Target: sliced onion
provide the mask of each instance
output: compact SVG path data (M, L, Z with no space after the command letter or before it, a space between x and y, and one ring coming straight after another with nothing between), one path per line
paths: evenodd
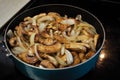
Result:
M53 38L53 31L54 30L50 29L50 37Z
M28 55L30 56L34 56L32 49L30 48L28 51Z
M90 40L88 39L90 39L89 36L85 35L79 35L78 37L77 35L77 39L76 37L77 41L80 41L84 43L89 43Z
M62 35L67 39L71 41L75 41L77 36L80 34L81 27L77 28L79 29L73 30L72 29L71 36L67 36L65 31L62 32ZM76 32L76 33L75 34L75 32Z
M90 45L86 43L78 43L79 45L84 46L88 48L90 48Z
M53 21L55 19L53 17L49 16L44 16L40 18L36 21L39 23L43 22L44 21Z
M37 58L41 61L42 59L39 55L37 50L37 46L40 45L36 43L34 46L35 54Z
M72 30L70 36L72 36L70 37L75 36L75 30Z
M17 39L20 46L21 47L25 50L26 50L26 49L23 44L20 38L20 37L17 36Z
M74 31L76 32L75 36L78 36L80 33L82 29L82 27L80 26Z
M45 69L45 67L41 65L39 65L39 68L44 69Z
M94 51L96 51L95 46L93 42L90 42L89 44L91 49Z
M9 31L8 29L7 36L10 38L14 36L14 34L11 29Z
M91 38L87 39L84 43L88 43L89 44L92 40L93 42L93 38Z
M39 28L40 33L44 31L47 25L46 23L40 23Z
M56 60L59 61L57 62L63 66L66 66L67 65L65 61L64 61L58 56L56 56Z
M31 27L31 25L29 24L23 29L26 31L28 31Z
M66 49L65 51L67 62L67 64L69 64L73 63L73 57L70 51Z
M65 19L67 20L62 20L61 23L64 24L72 25L75 24L75 20L73 19Z
M84 27L87 31L93 34L96 34L97 33L95 27L90 24L86 22L82 22L81 24L80 22L80 26Z
M64 43L61 48L61 53L59 54L64 55L65 51L65 48Z
M66 35L66 32L65 31L62 33L63 35L67 40L74 41L76 36L70 36L70 37Z
M13 53L15 54L19 54L23 52L25 52L25 50L21 47L14 47L12 50Z
M32 25L37 25L36 18L37 20L37 16L34 16L32 19Z
M46 54L45 56L49 59L49 61L55 65L56 67L58 64L57 60L53 57L49 55Z
M77 15L75 19L81 21L82 21L82 16L81 15Z
M36 33L32 33L30 37L30 46L34 45L34 41Z

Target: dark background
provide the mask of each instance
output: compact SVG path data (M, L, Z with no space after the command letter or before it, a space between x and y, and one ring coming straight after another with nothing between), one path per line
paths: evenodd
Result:
M25 10L39 5L46 4L51 4L55 3L64 4L68 4L80 7L87 10L96 16L102 23L105 29L106 35L105 43L103 48L100 54L104 54L104 58L99 58L98 62L97 63L95 68L91 70L91 71L81 78L76 80L116 80L114 79L120 80L120 10L120 1L114 0L31 0L27 5L14 16L13 17L13 18L20 13ZM3 47L1 42L0 45L1 45L0 50L0 80L32 80L26 77L17 70L14 64L10 58L6 57L5 53L7 52L1 50L4 46ZM4 32L4 28L7 26L9 22L8 20L8 23L6 23L3 29L0 30L0 32Z

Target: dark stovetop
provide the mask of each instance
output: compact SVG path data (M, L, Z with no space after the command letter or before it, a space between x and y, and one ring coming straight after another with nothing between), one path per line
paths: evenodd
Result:
M61 1L53 0L31 0L31 2L22 9L18 14L24 10L30 8L40 5L45 4L57 3L62 4L60 3L67 4L68 4L80 7L85 9L92 13L102 22L105 29L106 35L105 45L104 46L100 54L99 59L97 63L95 68L91 70L91 71L81 78L77 80L108 80L110 79L115 80L117 77L117 80L119 80L120 78L119 73L120 75L120 45L119 47L120 43L120 11L119 13L120 7L120 2L115 0L116 2L112 1L114 0L109 1L111 0L59 0ZM32 80L26 77L17 70L12 60L5 56L4 52L0 51L0 80ZM5 26L9 23L8 21ZM0 48L1 50L1 46Z

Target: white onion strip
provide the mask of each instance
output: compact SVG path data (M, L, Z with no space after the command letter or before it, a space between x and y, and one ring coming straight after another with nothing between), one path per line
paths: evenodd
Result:
M25 52L23 48L21 47L14 47L12 50L13 53L15 54L19 54L23 52Z
M26 49L23 44L21 40L20 41L20 37L17 37L18 42L21 48L22 47L25 51Z
M44 69L45 69L45 67L41 65L39 65L39 68Z
M64 55L65 51L65 45L63 44L61 48L61 53L59 54Z
M32 46L34 44L34 40L36 33L32 33L32 35L30 37L30 46Z
M37 46L40 45L36 43L34 46L35 54L37 58L41 61L42 59L39 55L37 50Z
M50 29L50 37L53 38L53 31L54 30Z
M67 64L71 64L73 61L73 57L70 51L66 49L65 52L66 56Z
M34 16L32 19L32 25L36 25L36 22L37 16Z
M43 23L43 22L39 24L39 29L40 33L44 31L47 25L47 23Z
M46 54L46 56L49 60L52 64L53 63L56 67L58 64L57 60L53 57L49 55Z
M56 56L56 59L60 65L65 66L67 65L65 61L64 61L58 56Z
M75 20L73 19L64 19L66 20L62 20L61 23L64 24L72 25L75 24Z

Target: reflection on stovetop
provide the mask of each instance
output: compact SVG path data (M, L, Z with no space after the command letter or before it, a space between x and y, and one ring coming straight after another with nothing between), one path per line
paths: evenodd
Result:
M115 3L101 2L100 1L100 0L88 0L90 1L82 0L63 0L59 1L55 0L50 1L48 0L34 0L32 5L29 8L44 4L57 3L69 4L77 6L85 9L91 12L92 13L102 22L105 29L106 34L106 38L105 43L99 56L99 59L97 63L95 68L93 69L87 74L78 80L106 80L119 78L120 79L119 75L120 73L120 53L120 46L119 48L120 42L120 23L120 14L119 9L120 11L120 5ZM5 52L0 52L0 75L1 73L0 78L2 80L32 80L26 77L17 70L14 64L11 59L8 58L4 53ZM1 50L1 46L0 48ZM102 0L103 1L105 0Z

